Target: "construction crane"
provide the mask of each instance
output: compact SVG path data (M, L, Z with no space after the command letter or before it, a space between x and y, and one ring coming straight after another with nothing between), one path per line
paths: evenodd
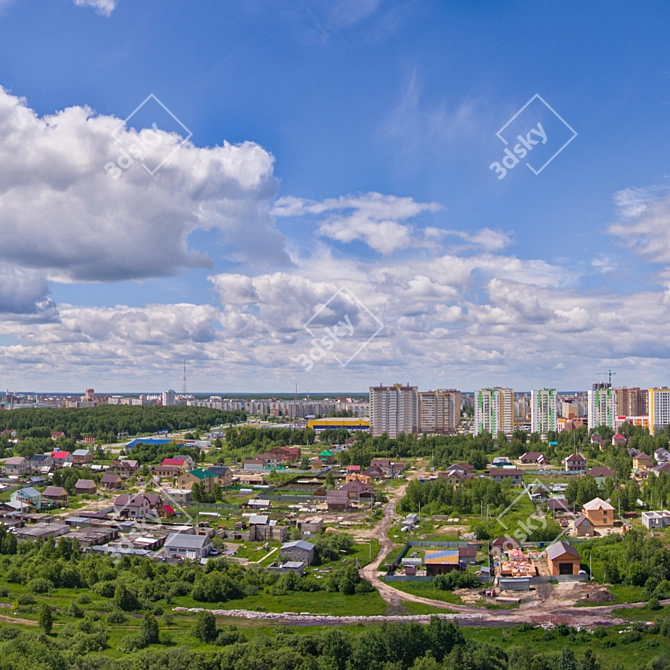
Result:
M607 375L608 377L610 387L612 384L612 376L617 374L616 373L616 372L611 371L609 368L608 372L599 373L595 373L599 376L603 376Z

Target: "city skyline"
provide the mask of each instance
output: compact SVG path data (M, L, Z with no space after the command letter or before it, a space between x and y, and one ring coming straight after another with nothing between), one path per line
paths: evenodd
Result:
M577 2L532 8L535 28L518 41L509 39L528 19L529 5L388 1L289 3L166 7L157 0L136 3L125 0L0 1L0 229L0 357L4 387L69 392L89 386L114 390L179 388L185 358L191 388L257 392L329 392L409 379L422 388L589 388L599 373L615 369L617 385L651 387L668 383L670 192L665 147L668 76L664 62L669 6L642 13L623 1L586 9ZM630 33L645 35L644 43L629 44Z

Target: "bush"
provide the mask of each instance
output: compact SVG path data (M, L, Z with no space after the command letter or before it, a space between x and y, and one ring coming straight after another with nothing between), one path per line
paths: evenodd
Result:
M85 593L83 593L78 597L77 602L80 604L90 604L92 601L89 595Z
M127 621L127 617L121 609L115 608L107 616L107 621L112 624L122 624Z
M100 597L110 598L114 597L116 587L116 583L113 581L102 581L96 583L91 586L91 591L97 595L102 596Z
M50 580L41 578L36 578L31 580L30 580L26 586L27 590L33 593L42 594L49 593L54 590L54 585Z
M159 605L156 605L153 609L153 614L156 616L162 616L164 612L163 608Z
M5 598L9 596L9 590L8 588L4 586L0 586L0 598Z
M247 641L245 635L234 626L226 626L219 632L215 642L217 646L225 646L237 643L242 643Z
M606 638L608 633L607 630L604 626L598 626L594 631L594 637L599 638Z
M0 642L11 640L15 638L19 635L21 631L17 628L10 627L6 627L2 626L4 627L0 627Z
M650 598L648 602L647 606L648 610L657 611L663 608L662 607L659 601L658 597L654 596L655 597Z
M35 600L33 596L30 594L25 593L27 594L22 594L18 596L17 600L20 606L21 605L30 605L35 604Z
M84 610L80 607L73 601L72 601L67 608L66 613L73 617L78 618L84 618Z

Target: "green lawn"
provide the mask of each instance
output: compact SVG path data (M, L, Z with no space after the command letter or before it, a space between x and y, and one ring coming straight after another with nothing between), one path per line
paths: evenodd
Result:
M589 603L588 601L584 603L580 603L576 606L582 606L586 607L607 604L634 603L646 601L649 599L643 587L624 585L603 585L609 592L616 596L616 599L608 602L609 603Z
M261 607L270 612L307 612L317 614L328 614L344 616L357 615L380 615L386 612L386 604L380 596L377 591L368 594L347 596L341 593L334 593L319 591L314 593L304 592L293 592L283 596L275 596L263 593L238 600L232 600L222 604L199 603L186 596L175 598L175 605L187 607L204 607L212 609L237 609L256 610Z
M389 586L401 591L425 598L456 604L462 604L461 598L448 591L439 590L434 588L432 582L416 582L388 581Z

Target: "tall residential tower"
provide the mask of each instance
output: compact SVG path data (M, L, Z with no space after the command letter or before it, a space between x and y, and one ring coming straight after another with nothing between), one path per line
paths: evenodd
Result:
M531 432L546 436L549 431L557 431L558 427L557 420L557 396L556 389L548 389L531 390Z
M494 437L499 432L511 433L514 429L514 390L509 388L490 388L480 390L475 393L475 431L477 435L485 431L490 432Z
M418 387L398 384L391 386L384 386L370 387L370 432L374 438L386 433L391 438L396 438L399 433L409 434L418 432L419 420L419 398Z
M435 433L442 434L454 432L460 420L461 410L461 402L460 391L454 390L436 390L436 391L419 392L420 422L419 430L423 433Z

